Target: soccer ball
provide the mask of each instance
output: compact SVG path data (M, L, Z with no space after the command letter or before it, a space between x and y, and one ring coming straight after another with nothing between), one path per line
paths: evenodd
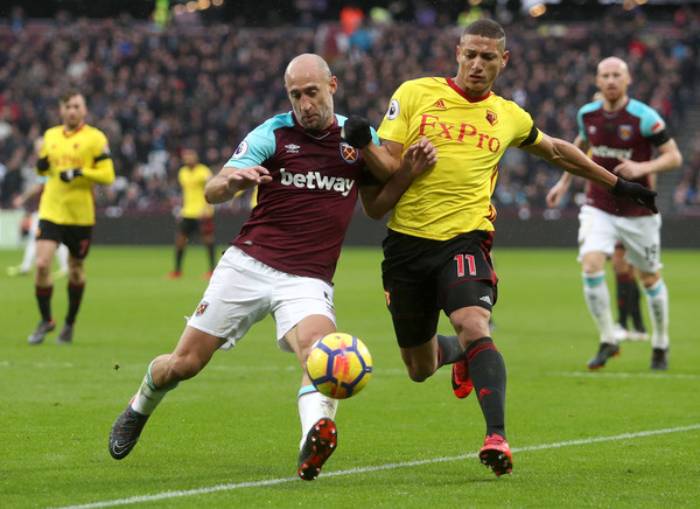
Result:
M323 337L314 344L306 362L306 370L313 384L320 393L335 399L344 399L359 393L371 378L373 367L371 354L363 342L358 338L346 333L334 332Z

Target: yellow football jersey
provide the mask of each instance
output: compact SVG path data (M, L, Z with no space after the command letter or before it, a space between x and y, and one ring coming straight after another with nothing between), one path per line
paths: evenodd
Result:
M198 219L204 217L211 217L214 212L213 206L207 203L205 198L204 191L206 183L213 174L208 167L202 164L198 164L193 168L186 166L181 167L178 174L178 179L183 192L183 206L180 214L184 218Z
M84 124L74 132L66 133L63 126L56 126L49 129L44 134L43 143L39 156L49 168L44 171L39 170L39 174L48 176L41 198L39 208L39 217L57 224L85 226L93 225L95 221L93 190L94 184L110 184L114 181L115 175L106 136L97 128ZM61 181L60 172L77 168L82 169L83 175L68 182Z
M446 240L463 233L475 230L492 231L495 211L490 199L497 181L499 161L508 147L540 143L542 135L534 126L531 116L516 104L492 93L480 100L471 101L450 78L429 77L408 81L402 84L393 95L387 112L378 130L379 138L403 144L405 150L425 135L437 148L438 162L434 168L417 178L399 200L388 223L389 228L409 235L437 240Z

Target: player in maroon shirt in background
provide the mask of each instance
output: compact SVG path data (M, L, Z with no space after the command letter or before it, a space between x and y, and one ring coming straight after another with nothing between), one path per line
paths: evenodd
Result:
M148 418L165 394L183 380L191 378L202 370L218 348L229 349L241 340L252 325L271 313L276 323L276 338L281 349L295 353L302 368L315 341L336 330L332 281L343 240L359 194L368 213L386 207L387 198L379 184L392 174L370 174L360 152L341 139L341 129L346 119L334 113L333 98L338 83L325 62L319 55L303 54L290 61L285 74L284 83L293 111L273 117L249 133L220 172L207 183L204 194L210 203L229 201L239 191L258 185L257 204L238 235L219 261L203 297L194 311L173 353L162 355L153 360L136 395L114 424L109 439L109 452L116 459L123 459L135 445ZM321 394L314 388L304 370L298 397L302 434L297 474L304 480L314 480L338 443L334 418L338 402ZM434 146L422 139L410 148L397 172L411 176L429 168L437 161ZM379 143L376 132L372 131L373 143Z
M604 270L605 258L612 256L617 241L625 246L627 260L638 270L646 294L652 326L652 350L651 369L664 370L669 366L667 356L669 345L668 325L669 307L668 293L660 272L660 216L630 200L614 196L595 183L588 183L586 203L580 211L579 247L579 259L582 263L585 300L600 332L599 352L588 362L589 369L598 369L604 366L608 359L619 353ZM586 152L589 148L592 159L616 174L649 187L655 174L679 167L683 160L675 142L668 134L663 119L649 106L628 96L627 90L631 80L626 63L617 57L609 57L598 63L596 83L602 95L601 99L583 106L578 113L579 134L574 143ZM548 206L556 206L568 189L570 179L566 173L547 195ZM655 147L658 155L653 157Z

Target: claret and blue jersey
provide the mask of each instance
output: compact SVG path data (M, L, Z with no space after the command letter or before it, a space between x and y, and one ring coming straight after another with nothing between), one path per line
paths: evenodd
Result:
M373 180L363 162L360 152L343 141L339 133L347 117L336 115L332 126L316 136L304 130L297 122L292 112L272 117L249 133L241 143L225 166L239 168L259 165L269 169L273 181L259 187L257 205L232 243L251 256L276 269L292 274L318 278L331 282L343 240L354 210L358 194L358 187ZM379 143L376 132L372 130L373 142Z
M653 149L669 140L664 121L654 109L644 103L631 98L624 107L615 111L606 111L601 100L589 103L580 108L577 117L579 135L590 146L590 155L595 162L611 171L624 159L636 161L648 161L653 157ZM635 216L648 215L652 212L631 200L614 196L599 184L588 182L587 200L590 205L612 214L623 216ZM650 188L650 178L646 176L637 181Z

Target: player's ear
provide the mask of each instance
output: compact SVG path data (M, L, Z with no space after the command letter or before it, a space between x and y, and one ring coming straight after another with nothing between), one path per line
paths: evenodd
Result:
M504 50L502 54L502 60L501 69L504 69L506 66L509 60L510 56L510 51L508 50Z
M337 81L337 77L335 76L331 76L329 82L329 89L332 95L336 92L338 84Z

